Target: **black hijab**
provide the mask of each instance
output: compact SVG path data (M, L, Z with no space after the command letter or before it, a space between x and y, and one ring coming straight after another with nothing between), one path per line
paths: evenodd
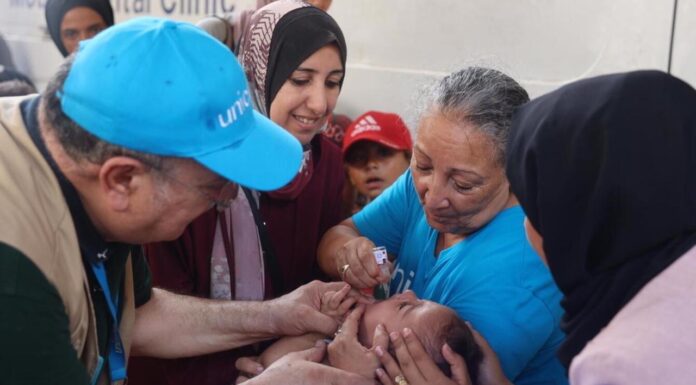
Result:
M270 116L270 106L280 88L301 63L317 51L328 44L334 43L339 51L341 63L344 70L347 55L345 39L340 28L333 18L325 12L300 0L281 0L273 2L258 10L253 15L240 40L239 60L245 70L256 107L266 116Z
M280 19L273 32L269 54L266 87L266 108L270 114L270 104L284 83L303 61L327 44L335 43L339 51L342 67L345 69L347 51L344 37L340 28L333 18L323 11L314 7L303 7L289 13Z
M109 0L47 0L45 8L45 16L48 30L53 41L63 56L65 57L69 54L62 41L60 31L60 27L65 14L72 9L78 7L86 7L92 9L100 15L108 27L113 26L114 22L113 10Z
M659 71L641 71L598 77L572 83L527 104L515 115L508 147L507 174L513 190L532 224L542 236L550 270L565 297L562 303L565 314L561 325L567 336L559 351L560 360L566 367L585 346L643 286L696 244L696 91L681 80Z

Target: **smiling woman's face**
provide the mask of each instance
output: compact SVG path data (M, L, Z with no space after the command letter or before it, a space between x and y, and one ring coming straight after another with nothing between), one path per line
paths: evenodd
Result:
M393 296L386 300L374 303L367 306L359 327L359 333L358 337L362 345L370 347L373 343L374 331L378 324L382 324L388 332L401 331L405 328L411 328L425 346L430 341L434 340L436 331L447 323L451 322L453 317L458 317L452 309L434 302L418 299L413 292L409 290Z
M329 44L318 50L302 63L298 67L283 84L277 93L270 106L270 119L287 130L304 145L309 143L312 139L326 124L329 116L335 107L340 91L340 86L344 73L338 49L335 44Z

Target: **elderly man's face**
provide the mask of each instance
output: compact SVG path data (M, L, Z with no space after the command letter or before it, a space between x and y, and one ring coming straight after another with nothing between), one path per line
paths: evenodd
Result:
M229 183L221 177L192 160L169 160L174 164L162 171L149 169L146 177L141 178L142 182L133 182L132 192L128 199L128 207L120 212L125 220L112 224L117 230L117 240L130 243L144 243L177 239L181 235L189 223L220 201L229 201L237 195L237 186Z
M411 168L415 185L425 212L428 223L435 229L443 233L466 235L479 229L506 207L512 197L509 191L509 186L503 165L497 159L495 147L490 138L471 123L454 122L437 111L421 119L411 162Z

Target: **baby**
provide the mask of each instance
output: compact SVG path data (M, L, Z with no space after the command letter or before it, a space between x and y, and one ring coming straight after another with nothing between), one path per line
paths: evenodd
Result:
M445 374L450 375L450 367L440 352L445 342L457 353L463 357L466 362L472 382L476 383L479 365L482 359L481 349L475 342L469 327L452 309L434 302L419 299L411 290L391 297L391 298L366 305L357 329L357 340L362 346L363 352L368 352L367 348L372 347L377 326L381 325L387 333L410 328L419 339L428 353ZM265 368L288 352L302 350L312 347L318 339L333 337L314 334L295 337L285 337L269 347L260 357L260 362ZM359 299L347 284L346 287L337 292L326 292L322 298L320 311L334 318L340 323ZM374 369L361 367L357 370L341 367L373 379ZM327 364L339 361L332 354L345 354L345 349L338 352L329 345ZM389 348L390 355L395 356L394 352ZM378 363L376 357L373 362ZM338 333L342 333L340 327Z

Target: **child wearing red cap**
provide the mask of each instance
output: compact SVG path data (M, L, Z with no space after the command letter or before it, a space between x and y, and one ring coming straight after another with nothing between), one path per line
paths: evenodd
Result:
M357 212L394 182L409 166L411 154L412 140L408 129L403 121L397 114L375 111L369 111L356 119L347 129L344 136L342 149L348 177L355 191L351 198L352 213Z

